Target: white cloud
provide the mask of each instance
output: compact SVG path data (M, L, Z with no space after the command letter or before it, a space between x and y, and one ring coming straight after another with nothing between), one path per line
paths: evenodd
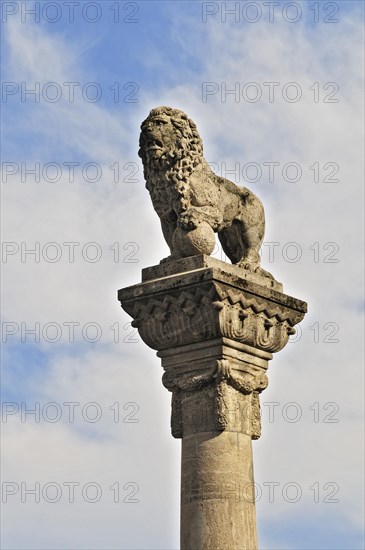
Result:
M89 352L79 359L72 357L54 359L48 372L42 373L29 390L27 409L31 409L37 400L40 404L40 422L36 422L31 414L25 415L26 422L22 423L20 414L9 416L3 426L3 444L7 450L3 465L3 489L14 487L4 483L15 482L20 490L14 495L9 495L4 510L3 544L8 548L105 548L105 540L108 548L142 548L148 531L151 543L168 545L177 533L179 487L173 466L179 459L179 444L169 436L169 394L160 386L161 366L141 344L133 347L133 352L127 353L119 350L104 352ZM31 489L37 481L40 485L40 503L34 503L35 497L25 493L25 488ZM57 484L60 499L57 503L48 502L57 494L54 487L45 488L47 483ZM95 503L87 502L96 496L95 484L87 490L87 483L97 484L101 499ZM59 422L53 423L48 419L56 417L56 407L46 404L57 402L61 417ZM162 534L159 521L161 513L170 521ZM74 502L70 502L68 482L75 482ZM19 506L22 511L22 530L18 528ZM89 421L100 411L101 420L94 423ZM44 531L44 525L54 525L51 532ZM74 422L70 421L72 408L74 412ZM66 402L81 404L67 407ZM128 496L138 500L129 503Z

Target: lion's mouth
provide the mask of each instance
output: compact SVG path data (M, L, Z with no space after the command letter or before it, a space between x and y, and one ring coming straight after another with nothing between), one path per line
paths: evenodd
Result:
M154 140L151 144L147 146L147 150L159 150L163 148L163 145L161 141L159 140Z

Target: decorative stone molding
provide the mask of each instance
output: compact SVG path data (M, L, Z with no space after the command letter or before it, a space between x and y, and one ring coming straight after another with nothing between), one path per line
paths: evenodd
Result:
M206 427L208 419L202 413L202 405L211 422L210 428L219 431L228 429L245 433L255 439L260 437L261 431L259 394L268 386L268 379L266 373L252 373L233 370L229 360L221 359L214 362L213 367L202 374L185 373L181 374L169 370L164 373L162 380L165 387L172 392L172 408L171 423L172 435L177 438L181 438L187 432L201 431L203 423ZM191 410L191 397L195 393L198 397L196 410L190 411L190 416L195 415L189 422L190 426L183 427L183 407L184 401L188 400ZM208 410L206 406L207 402L211 405ZM234 395L237 391L240 395Z
M215 260L214 267L207 267L142 283L121 291L119 297L123 307L133 318L132 325L138 329L142 339L151 348L160 350L221 337L229 338L271 353L279 351L287 344L290 335L295 333L294 327L305 315L305 303L290 297L280 292L241 278L241 269L236 268L236 276L226 272L226 263ZM260 281L266 285L267 278L262 277ZM217 265L222 264L223 269L217 269Z

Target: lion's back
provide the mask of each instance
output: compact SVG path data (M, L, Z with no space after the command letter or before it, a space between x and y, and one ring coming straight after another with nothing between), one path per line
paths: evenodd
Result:
M230 180L220 176L212 172L211 178L211 185L214 185L218 190L218 200L216 205L217 209L223 214L223 217L226 222L230 222L234 219L241 220L247 220L248 215L255 218L264 217L263 205L261 201L252 191L245 187L238 185Z

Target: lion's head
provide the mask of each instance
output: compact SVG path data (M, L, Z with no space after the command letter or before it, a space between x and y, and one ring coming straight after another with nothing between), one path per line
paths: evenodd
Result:
M142 158L147 188L152 191L155 181L162 179L176 185L178 182L187 181L194 168L202 161L203 153L202 141L197 130L195 123L182 111L164 106L151 109L148 117L141 123L141 130L138 155Z

